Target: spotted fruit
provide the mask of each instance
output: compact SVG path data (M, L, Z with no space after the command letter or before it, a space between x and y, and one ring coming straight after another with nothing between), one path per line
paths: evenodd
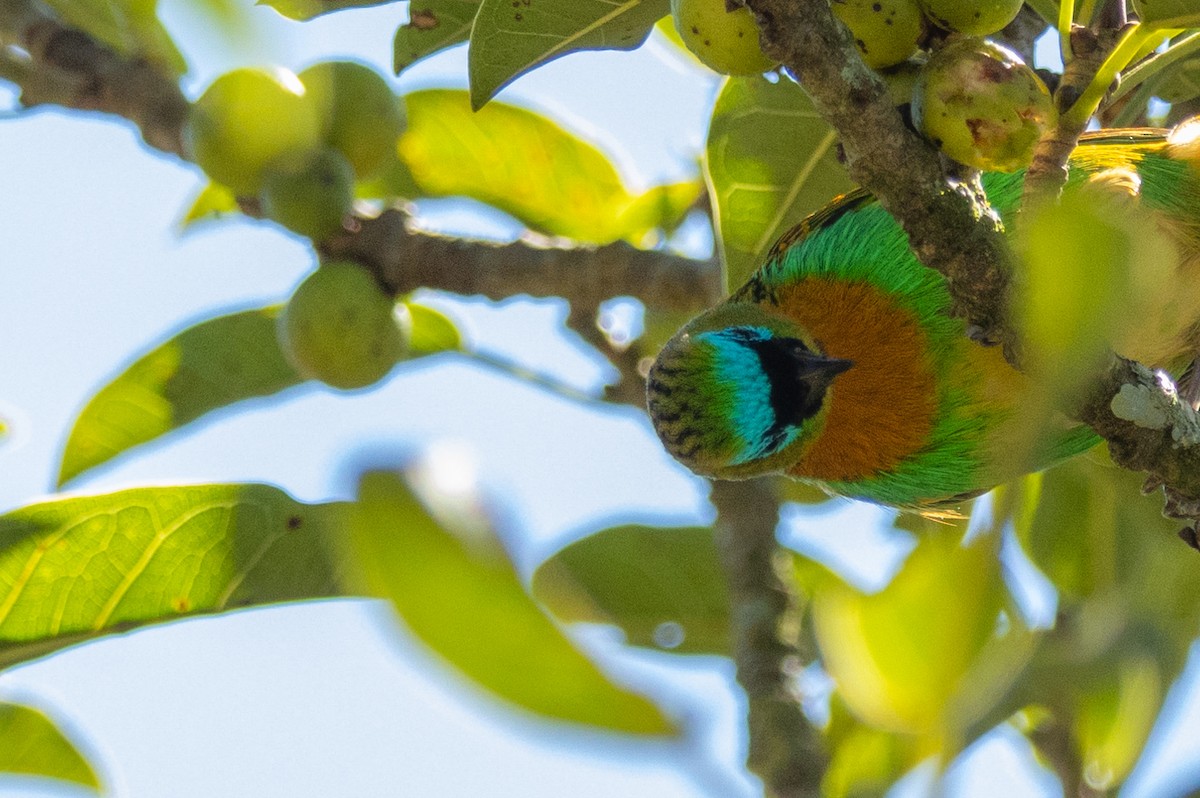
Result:
M750 75L763 73L774 67L775 63L764 54L759 45L758 27L751 12L745 6L727 12L725 0L671 0L672 16L683 43L701 62L718 73L732 75Z
M924 24L922 14L915 0L832 0L831 7L834 13L851 32L864 61L868 66L877 69L893 66L906 60L917 51Z
M1038 76L1013 51L992 42L980 39L965 39L950 44L932 55L919 76L913 93L912 114L914 123L926 137L950 157L962 163L982 170L1010 172L1028 165L1037 142L1044 131L1055 122L1056 114L1048 89Z

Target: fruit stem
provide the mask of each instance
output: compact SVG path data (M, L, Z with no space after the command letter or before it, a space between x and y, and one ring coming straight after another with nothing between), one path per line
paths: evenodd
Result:
M1074 0L1063 0L1059 6L1058 29L1060 41L1061 60L1065 64L1074 57L1070 42L1070 37L1074 15Z
M1200 31L1178 40L1161 53L1155 55L1144 61L1122 76L1121 84L1110 96L1110 102L1117 100L1172 65L1191 56L1200 50Z
M1118 43L1101 64L1095 76L1083 93L1065 114L1073 124L1082 125L1095 113L1108 90L1123 68L1128 65L1148 40L1154 35L1155 31L1134 23L1124 31Z

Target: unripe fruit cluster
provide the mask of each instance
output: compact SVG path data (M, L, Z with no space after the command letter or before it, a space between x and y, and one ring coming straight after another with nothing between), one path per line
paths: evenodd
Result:
M406 124L403 106L383 77L372 68L353 62L321 62L296 75L284 69L238 69L218 77L194 104L185 127L185 147L192 158L213 181L225 185L240 197L258 197L265 215L297 233L320 241L338 232L354 198L354 181L374 177L396 157L396 142Z
M381 380L406 353L411 337L411 320L404 305L397 305L365 267L351 261L336 261L322 264L299 284L278 319L277 330L280 344L286 359L302 376L345 390L364 388Z
M866 65L882 71L897 106L911 103L913 123L948 156L975 169L1010 172L1028 165L1040 136L1055 120L1056 112L1045 84L1014 52L979 37L999 31L1017 17L1022 0L831 0L832 11L850 31ZM733 75L760 74L774 65L759 49L758 28L752 14L745 6L729 10L726 0L670 0L674 22L685 45L706 65L718 72ZM931 24L956 34L966 34L926 58L919 48Z
M851 32L865 62L872 68L881 69L898 65L915 55L927 24L971 36L985 36L1001 30L1015 18L1022 5L1022 0L831 0L832 10ZM726 0L670 0L675 25L684 44L704 64L719 73L733 75L759 74L776 66L759 48L758 29L752 13L745 7L730 8Z

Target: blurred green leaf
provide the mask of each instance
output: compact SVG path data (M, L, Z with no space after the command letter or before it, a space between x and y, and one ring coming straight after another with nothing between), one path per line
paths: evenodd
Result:
M294 20L305 21L324 14L350 8L372 7L385 4L395 0L256 0L256 4L272 7L283 16Z
M719 247L724 258L726 287L738 288L762 262L767 251L781 234L839 194L854 187L836 157L836 134L819 116L800 87L785 78L772 82L761 76L730 79L726 82L716 102L708 136L706 169L714 208Z
M454 495L411 472L404 478L391 472L369 472L362 477L350 527L351 553L370 593L388 598L412 633L466 676L495 695L540 715L629 733L658 735L674 733L673 726L650 701L613 684L555 625L526 593L507 555L472 495Z
M1165 102L1173 104L1186 102L1200 96L1200 57L1184 59L1163 72L1156 79L1152 78L1153 94Z
M451 319L439 311L416 303L405 302L412 319L412 335L409 345L410 356L428 355L449 351L455 351L463 349L463 342L459 331Z
M517 77L549 61L575 51L604 49L632 50L644 43L656 21L670 13L669 0L502 0L482 0L471 34L469 69L472 105L479 109L502 88Z
M198 486L139 488L105 495L53 500L28 506L0 516L0 664L10 665L96 636L172 620L190 614L219 612L241 606L341 595L340 581L325 542L326 530L341 509L336 505L304 505L268 485L208 485Z
M467 41L470 35L472 25L480 4L480 0L411 0L409 7L409 21L397 29L394 40L393 69L397 75L419 60L442 50Z
M1133 768L1149 735L1162 703L1164 688L1157 663L1149 655L1122 658L1103 678L1091 684L1078 700L1074 732L1080 746L1083 771L1091 787L1102 790L1114 790Z
M58 478L59 486L122 453L179 428L211 412L244 400L273 395L304 381L285 360L276 335L276 318L282 308L274 306L213 318L187 328L139 358L93 396L77 418L65 446ZM411 357L461 348L461 340L451 320L438 312L409 302L413 323Z
M965 547L960 545L961 527L924 534L892 582L878 594L865 595L837 580L828 580L814 589L813 612L816 633L827 669L837 684L840 695L859 718L882 730L916 734L942 740L957 740L1005 694L1028 655L1031 644L1025 632L1011 627L1006 636L996 636L998 617L1006 599L993 540L986 536Z
M726 584L718 565L711 527L684 527L670 528L633 525L607 529L570 544L541 565L533 575L533 595L564 622L610 623L622 628L630 645L660 648L680 653L706 653L728 655L730 633Z
M225 186L210 182L201 190L180 222L180 228L184 230L189 229L198 222L213 218L218 218L226 214L240 212L234 193Z
M33 708L0 701L0 774L45 777L69 782L99 791L99 781L91 766L66 737L45 714Z
M303 381L285 360L276 339L276 320L280 307L269 307L213 318L188 328L138 359L99 392L86 405L75 422L65 447L58 479L59 485L127 450L183 426L212 411L241 400L274 394Z
M669 234L681 224L690 210L694 207L704 191L704 185L698 180L656 186L633 198L630 205L624 211L618 224L624 236L632 239L635 244L640 243L637 239L643 234L660 229Z
M1133 8L1142 24L1154 28L1185 28L1200 27L1200 0L1133 0Z
M142 56L174 76L179 76L187 72L187 65L169 34L159 21L156 14L156 0L47 0L47 5L66 23L93 37L124 57Z
M464 196L484 202L510 214L534 230L587 242L605 243L622 238L643 236L648 225L674 221L681 205L695 200L691 184L659 187L640 197L631 196L611 162L601 151L537 113L494 102L477 112L472 111L465 91L429 90L407 94L409 128L400 140L399 149L421 196Z
M888 732L866 726L853 718L836 695L831 701L831 721L826 735L831 751L830 762L822 781L822 798L865 798L884 795L899 778L920 759L912 737Z

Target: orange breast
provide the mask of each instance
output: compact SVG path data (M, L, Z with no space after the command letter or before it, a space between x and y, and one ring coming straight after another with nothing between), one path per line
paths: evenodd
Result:
M889 296L868 283L809 278L777 291L781 310L808 330L827 355L854 361L854 367L837 377L828 394L825 427L789 474L826 481L857 480L890 468L925 445L933 425L937 402L937 384L927 352L927 337L911 312L897 306Z

